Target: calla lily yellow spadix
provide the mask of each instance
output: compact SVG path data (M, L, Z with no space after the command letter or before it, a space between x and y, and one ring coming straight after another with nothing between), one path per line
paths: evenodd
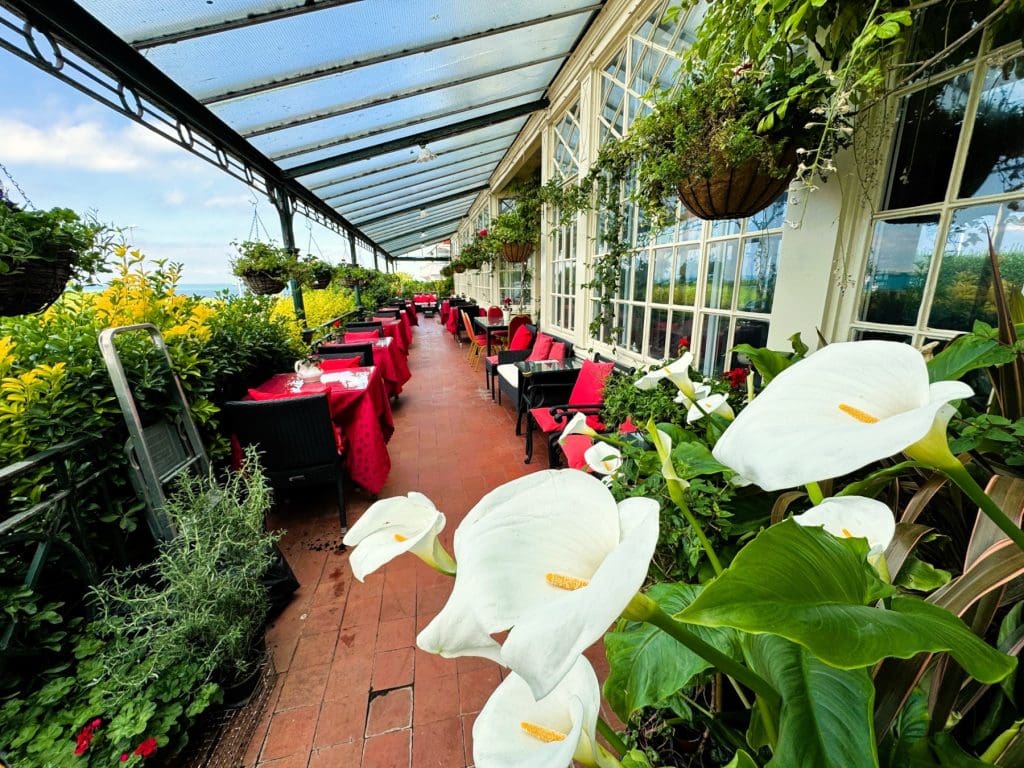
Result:
M368 574L405 552L410 552L438 571L454 575L455 563L439 542L437 536L445 526L446 518L425 495L411 491L408 495L380 500L371 505L345 535L343 544L355 547L350 556L350 566L357 579L363 581Z
M689 377L689 370L693 363L693 354L687 351L677 360L659 369L651 370L635 382L635 386L642 390L651 390L658 386L661 381L666 378L673 382L684 395L691 399L695 398L695 386Z
M536 701L528 684L513 671L498 687L485 704L473 726L473 755L476 768L510 768L514 766L528 766L532 768L567 768L574 759L584 766L597 765L596 727L600 705L600 690L597 678L589 662L581 656L555 688L545 697Z
M559 445L563 445L566 438L572 435L580 435L594 437L599 434L587 423L587 415L581 412L576 412L568 422L558 439Z
M507 483L486 495L469 513L455 533L455 555L460 564L452 594L440 613L416 638L420 649L448 657L477 655L503 663L525 679L537 699L547 695L569 671L582 651L602 636L643 583L658 538L659 506L653 499L631 498L618 504L600 480L586 473L571 469L541 471ZM491 634L511 630L502 647Z
M850 473L868 464L904 451L912 455L921 440L946 442L945 431L938 435L931 430L945 404L973 395L970 385L952 380L929 384L927 368L920 352L905 344L873 340L832 344L781 372L740 414L719 439L712 453L717 460L736 471L744 479L770 491L793 487Z
M603 475L612 475L620 468L623 462L621 451L617 447L598 442L588 448L584 453L584 459L591 471Z

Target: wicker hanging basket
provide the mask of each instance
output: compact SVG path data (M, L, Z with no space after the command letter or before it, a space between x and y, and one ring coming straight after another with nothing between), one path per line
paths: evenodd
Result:
M311 282L311 287L314 289L326 289L332 280L332 274L329 272L319 275L314 275Z
M71 251L58 251L47 258L33 259L15 269L0 276L0 316L14 316L40 312L46 309L59 298L71 276L75 253Z
M275 273L263 272L252 272L242 275L243 280L251 291L258 295L271 295L279 293L286 287L286 281L282 279Z
M528 260L534 249L534 243L510 242L502 244L501 256L506 263L523 263Z
M745 218L766 208L788 187L795 171L795 153L788 153L783 158L781 164L789 169L785 175L778 177L761 173L758 163L752 160L736 168L724 168L709 177L687 177L678 184L678 195L683 205L696 216L702 219L715 220Z

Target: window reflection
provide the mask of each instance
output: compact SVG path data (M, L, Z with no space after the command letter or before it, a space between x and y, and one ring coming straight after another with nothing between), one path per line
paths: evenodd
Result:
M939 218L938 213L910 219L878 222L875 227L862 293L859 319L872 322L900 325L912 325L916 323L928 270L935 248Z
M740 285L737 303L737 310L749 312L771 313L777 272L778 254L782 236L777 235L751 238L745 241L740 273Z
M1024 189L1024 81L1020 70L1024 62L1024 56L1013 61L988 68L983 84L960 189L960 197L975 197L1012 192Z
M651 314L650 327L648 337L648 344L647 355L652 358L657 359L664 359L666 356L666 343L668 327L668 311L664 309L652 309Z
M729 241L713 243L709 249L707 273L707 289L705 299L705 305L710 308L723 309L732 308L734 282L735 278L738 241L734 240Z

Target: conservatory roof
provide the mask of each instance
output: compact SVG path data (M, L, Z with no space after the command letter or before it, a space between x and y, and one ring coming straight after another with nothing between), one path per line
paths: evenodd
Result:
M83 9L118 39L109 38L121 51L84 39L87 55L98 67L129 81L152 66L188 95L194 113L211 115L233 133L233 146L253 151L285 180L290 191L301 189L351 223L361 235L393 254L448 237L457 226L532 112L547 107L546 90L603 3L599 0L519 0L514 3L468 2L461 0L219 0L143 3L132 0L57 0L45 4L2 0L64 43L68 40L72 22ZM151 77L127 84L152 96Z

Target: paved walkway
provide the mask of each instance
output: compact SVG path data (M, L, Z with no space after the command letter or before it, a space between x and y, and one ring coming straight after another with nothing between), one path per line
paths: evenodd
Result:
M415 649L415 636L443 606L453 582L406 554L360 583L353 579L346 554L334 551L339 539L336 512L328 500L312 501L292 500L275 523L289 530L281 545L302 586L292 602L268 630L267 639L280 675L268 712L249 748L245 765L263 768L464 768L472 765L471 731L475 716L501 679L502 669L490 661L470 658L449 661ZM381 498L416 491L426 494L447 516L448 526L441 538L450 552L453 529L482 495L501 483L548 466L543 439L531 465L523 465L523 439L515 436L512 408L493 403L483 386L483 372L466 364L466 352L434 320L421 318L409 358L413 376L394 409L396 432L389 445L393 468ZM349 500L348 518L352 523L371 501L355 492ZM600 671L604 667L600 648L587 652Z

